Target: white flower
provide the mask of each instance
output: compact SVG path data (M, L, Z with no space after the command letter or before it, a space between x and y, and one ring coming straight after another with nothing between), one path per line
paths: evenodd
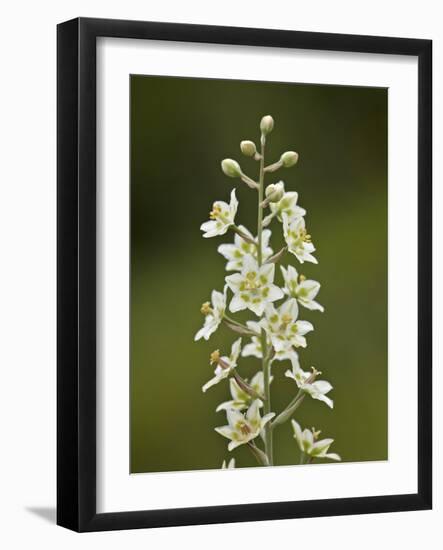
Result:
M283 297L283 292L279 287L273 284L275 269L275 263L263 264L260 268L252 256L248 255L244 257L242 271L226 277L225 281L234 294L229 306L230 312L236 312L247 308L254 312L257 316L261 316L267 304Z
M294 431L294 437L296 440L301 451L313 458L328 458L333 460L340 461L341 459L339 455L335 453L328 453L327 451L334 440L329 438L321 440L317 440L318 436L320 432L313 429L311 430L306 429L302 431L300 425L295 420L291 420Z
M302 263L306 261L317 264L318 262L316 258L312 254L315 250L315 248L311 241L311 237L307 233L305 226L305 221L302 216L291 221L287 214L283 214L283 226L285 239L288 246L288 251L296 256L298 260Z
M278 202L269 204L271 212L263 221L263 226L266 227L275 216L281 223L283 220L283 215L285 215L292 221L298 218L302 217L306 214L306 210L297 205L298 197L298 193L294 191L295 192L285 192L282 198ZM281 180L277 185L282 184L284 189L284 184Z
M306 372L301 369L299 364L293 363L293 369L285 371L285 376L294 380L300 390L309 395L314 399L324 402L328 407L333 408L333 400L325 395L334 388L332 386L329 382L322 380L314 381L321 373L312 367L312 373Z
M250 255L256 259L257 259L257 247L253 243L245 241L237 232L235 235L233 244L223 244L218 247L218 252L228 260L226 267L226 271L241 271L243 267L243 260L246 255ZM262 233L262 257L264 262L267 259L273 254L273 250L268 246L271 235L271 231L269 229L265 229ZM254 241L255 240L253 236L245 226L239 226L240 231Z
M293 347L306 347L307 344L304 335L313 330L313 325L307 321L297 320L298 314L298 308L297 301L292 298L285 302L277 309L271 304L267 304L265 312L265 318L260 321L261 325L266 331L276 352L283 351L287 351Z
M222 469L235 469L235 458L231 458L227 464L225 460L224 460L222 464Z
M250 342L243 347L242 352L243 357L253 356L262 359L262 347L261 338L258 336L252 336ZM298 365L298 355L296 351L291 348L276 351L271 361L281 361L290 359L292 363L297 362ZM262 328L259 322L251 321L247 321L248 328L259 334ZM267 334L267 344L269 348L271 345L271 340Z
M242 389L234 378L230 378L230 392L233 400L222 403L217 407L216 412L223 410L242 410L247 408L253 400L250 394L249 394ZM258 371L253 377L250 382L246 381L251 388L258 394L263 395L264 393L264 377L262 371ZM262 400L259 400L259 407L263 406Z
M200 228L204 233L203 237L208 238L225 234L229 228L234 224L234 219L237 212L238 202L235 192L235 188L231 192L231 197L229 206L225 201L218 201L214 202L210 216L210 220L202 224Z
M241 338L240 338L234 342L231 349L231 353L229 357L223 356L221 358L218 350L214 351L211 355L210 364L216 363L217 365L214 372L215 376L205 384L203 385L202 390L204 393L209 388L217 384L222 380L228 378L237 365L237 361L241 351Z
M204 325L196 334L194 338L194 342L202 338L208 340L212 334L216 331L223 319L226 307L226 297L227 287L225 285L223 293L213 290L211 296L211 304L207 302L202 305L201 311L205 316Z
M309 310L318 310L323 312L325 308L314 300L320 289L320 283L316 281L307 279L302 275L298 276L297 270L292 266L290 264L286 270L282 265L281 269L285 283L284 293L289 296L297 299L299 303Z
M214 428L219 434L231 440L228 446L228 450L231 451L240 445L245 444L257 437L266 424L275 416L275 413L270 413L261 418L260 413L260 405L259 400L254 400L244 416L241 412L234 410L226 410L228 425Z

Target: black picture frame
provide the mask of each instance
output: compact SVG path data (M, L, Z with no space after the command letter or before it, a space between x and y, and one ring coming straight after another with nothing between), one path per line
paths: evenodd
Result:
M57 359L57 524L79 532L323 516L431 509L432 503L432 181L432 44L431 40L333 34L151 22L79 18L58 24L57 133L58 228ZM418 57L418 358L418 490L416 494L236 505L110 513L96 513L96 161L96 41L98 37L126 38L351 52L406 55Z

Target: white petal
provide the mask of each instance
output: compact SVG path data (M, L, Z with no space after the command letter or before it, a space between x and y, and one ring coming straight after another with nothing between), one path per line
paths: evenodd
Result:
M250 383L251 387L256 388L262 393L263 393L264 383L264 375L263 371L259 371L251 378Z
M294 432L294 436L296 439L300 447L301 449L302 447L303 437L301 428L299 424L293 419L292 418L291 422Z
M329 453L324 455L324 458L328 458L332 460L339 461L341 461L341 457L338 454L334 453Z
M239 422L244 422L244 418L243 414L238 411L234 410L228 410L227 412L227 416L228 422L231 427L233 427Z
M314 330L314 329L313 325L309 322L300 320L296 322L297 330L297 334L301 336L305 335L309 332Z
M239 294L235 294L232 299L229 306L230 311L235 313L235 312L243 310L247 308L248 307L247 303L243 300Z
M227 285L234 293L238 291L240 286L244 279L242 275L238 273L236 273L225 277L225 280Z
M222 244L218 247L217 251L228 260L231 260L236 259L235 253L237 249L237 247L233 244Z
M280 306L279 311L280 316L286 315L290 316L292 320L296 320L298 316L298 307L297 300L293 298L291 298L285 302Z
M272 283L274 279L275 271L275 264L273 263L266 263L268 264L263 264L259 269L259 274L260 278L264 278L266 281L266 283Z
M316 456L321 457L327 452L330 446L333 442L334 440L330 438L326 438L326 439L321 440L314 443L312 447L312 454Z
M262 353L260 348L259 348L257 343L253 342L252 342L243 347L242 356L245 357L253 356L258 358L262 358Z
M266 300L270 302L272 302L280 299L284 297L284 294L282 290L277 286L273 284L270 284L266 286L269 290L267 297L266 295Z
M231 441L228 445L228 450L231 451L243 444L247 443L247 440L242 440L238 441Z
M260 419L260 415L259 411L260 405L259 400L255 399L249 408L246 414L246 419L250 422L258 422Z
M298 286L297 291L300 295L301 299L309 301L313 300L317 295L319 291L321 286L319 282L312 280L306 280L301 282Z
M236 190L234 187L231 192L230 203L229 207L232 218L232 220L235 216L237 212L238 206L238 201L236 197Z
M240 387L236 381L235 378L231 378L230 381L230 392L233 399L233 403L235 401L245 401L245 400L249 399L249 397ZM234 409L239 408L234 406Z
M231 439L233 434L233 431L231 427L229 426L221 426L223 427L218 427L214 428L216 432L225 437L229 439Z
M211 387L219 383L222 379L220 376L215 376L205 384L202 386L202 390L204 394L210 387Z
M221 292L214 290L213 290L211 294L211 300L214 307L215 308L219 310L225 308L225 296Z
M253 272L258 273L259 270L257 261L254 259L252 255L248 254L247 253L244 257L243 262L243 269L242 273L245 274L249 272Z
M219 229L218 231L217 223L215 220L211 220L204 223L200 226L200 230L205 232L204 236L202 237L209 238L215 236L219 234Z
M216 413L222 410L241 410L247 408L247 404L245 402L237 401L231 400L233 401L228 401L220 404L216 409Z
M314 445L314 441L313 434L310 430L306 429L303 432L303 446L305 451L309 454L312 450Z
M333 389L333 387L328 381L322 380L318 380L320 381L313 382L311 385L317 393L325 394L327 393Z
M264 229L262 232L262 247L263 249L268 248L270 239L272 234L271 230L269 229Z
M241 347L242 339L240 336L233 344L231 350L230 360L231 364L235 365L237 361L241 351Z
M209 340L210 336L218 329L219 323L212 315L208 315L205 319L204 325L196 334L194 338L194 342L202 338L202 336L205 340Z
M333 409L333 400L325 395L321 394L316 394L318 395L312 395L313 398L321 401L325 403L329 408Z
M298 298L299 303L305 307L305 308L313 311L316 310L323 312L324 312L324 307L315 301L314 300L310 301L303 299Z
M266 303L262 301L258 302L259 303L248 302L247 307L252 311L258 316L260 317L263 313L265 308Z

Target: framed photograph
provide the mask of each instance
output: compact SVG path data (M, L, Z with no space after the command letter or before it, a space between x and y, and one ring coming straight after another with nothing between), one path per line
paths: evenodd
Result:
M431 297L431 168L432 42L426 40L82 18L58 25L58 524L76 532L428 509L432 507Z

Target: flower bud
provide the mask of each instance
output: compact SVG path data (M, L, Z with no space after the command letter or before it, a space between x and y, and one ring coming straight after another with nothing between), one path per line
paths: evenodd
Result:
M291 151L287 151L281 155L280 160L284 167L288 168L294 166L298 161L299 156L297 152Z
M243 141L240 143L240 147L242 154L248 157L253 157L257 151L254 142L250 141Z
M273 129L274 125L274 121L272 117L269 115L262 117L260 124L260 129L262 134L265 135L269 134Z
M284 185L281 181L275 184L271 184L266 187L265 194L268 202L276 202L280 201L283 197L284 193Z
M236 177L241 177L242 173L240 166L237 162L231 159L224 159L221 163L221 168L226 176L235 178Z

